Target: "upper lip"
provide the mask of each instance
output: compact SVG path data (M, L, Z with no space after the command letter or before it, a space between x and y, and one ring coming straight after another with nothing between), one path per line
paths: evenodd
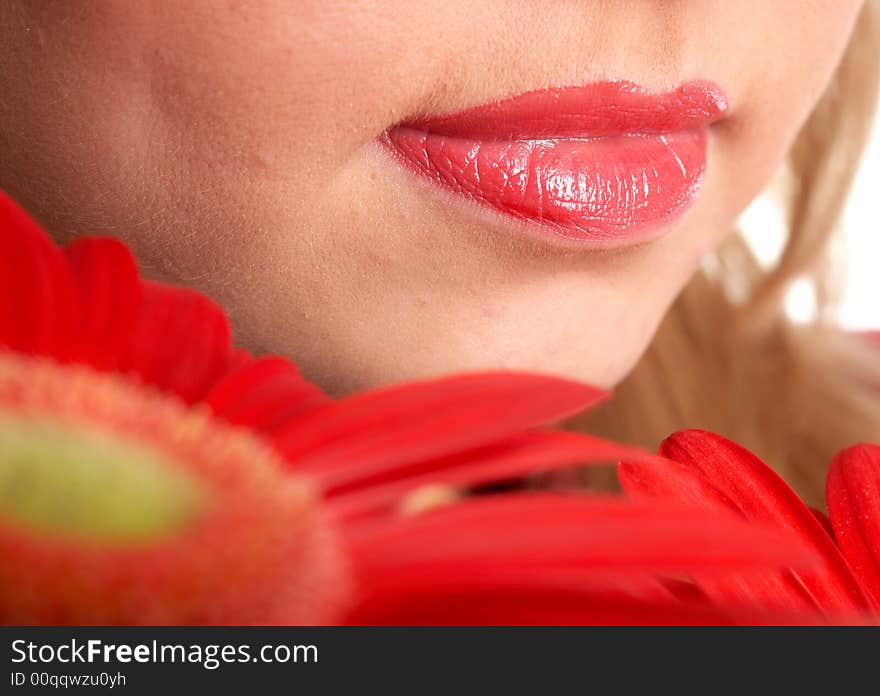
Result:
M399 125L450 137L462 137L474 139L519 139L604 137L627 134L675 132L702 128L724 117L729 105L721 89L712 82L699 80L686 83L670 91L655 93L630 81L604 81L582 86L558 87L534 91L451 114L419 118Z

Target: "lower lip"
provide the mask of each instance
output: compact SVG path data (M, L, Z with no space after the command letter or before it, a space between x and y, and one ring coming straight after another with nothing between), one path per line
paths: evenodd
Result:
M727 107L716 91L707 94L707 108L695 108L691 98L677 112L668 105L678 103L669 94L656 96L630 87L619 92L620 83L601 83L587 88L568 88L558 132L555 136L553 109L560 108L560 99L536 99L536 93L512 101L511 107L492 105L464 112L460 118L452 117L392 127L381 140L412 171L427 178L448 191L512 217L539 225L543 230L576 241L611 246L639 243L655 236L658 230L682 214L698 196L706 166L707 127ZM504 118L506 112L520 119L516 123ZM607 101L617 99L621 100L620 109ZM584 123L584 132L578 133L577 122Z

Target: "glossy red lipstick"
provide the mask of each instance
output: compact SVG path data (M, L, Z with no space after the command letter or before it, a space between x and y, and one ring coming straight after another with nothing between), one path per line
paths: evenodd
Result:
M655 93L629 82L617 81L537 91L453 114L404 122L388 130L381 140L409 169L426 177L446 189L508 215L539 224L546 229L574 240L615 244L642 241L663 224L680 215L697 196L705 172L707 127L724 116L728 103L717 85L701 81L689 82L670 92Z

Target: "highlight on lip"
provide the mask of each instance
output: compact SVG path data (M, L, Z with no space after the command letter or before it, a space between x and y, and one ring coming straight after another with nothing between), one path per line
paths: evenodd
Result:
M653 93L631 82L619 81L537 91L453 114L404 122L388 129L380 140L411 170L456 193L517 218L534 222L564 237L586 242L631 243L641 241L663 224L680 215L697 196L706 167L707 127L724 116L728 103L718 86L704 81L689 82L669 92Z

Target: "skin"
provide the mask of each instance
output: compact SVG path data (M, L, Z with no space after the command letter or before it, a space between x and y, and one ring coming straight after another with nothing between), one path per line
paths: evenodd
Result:
M862 2L854 0L602 0L548 3L531 0L454 1L278 0L84 0L77 2L5 0L0 9L0 183L62 240L81 234L114 235L130 244L149 275L205 290L230 312L239 342L255 351L287 354L311 377L333 393L453 371L501 367L547 372L611 387L625 376L646 347L660 319L703 257L728 233L739 213L768 181L830 78L843 51ZM542 87L581 84L604 78L628 79L661 91L691 79L712 79L724 89L731 104L728 118L712 127L703 192L693 207L658 239L633 249L584 251L522 235L514 224L438 194L378 149L374 140L390 125L416 114L449 112Z

